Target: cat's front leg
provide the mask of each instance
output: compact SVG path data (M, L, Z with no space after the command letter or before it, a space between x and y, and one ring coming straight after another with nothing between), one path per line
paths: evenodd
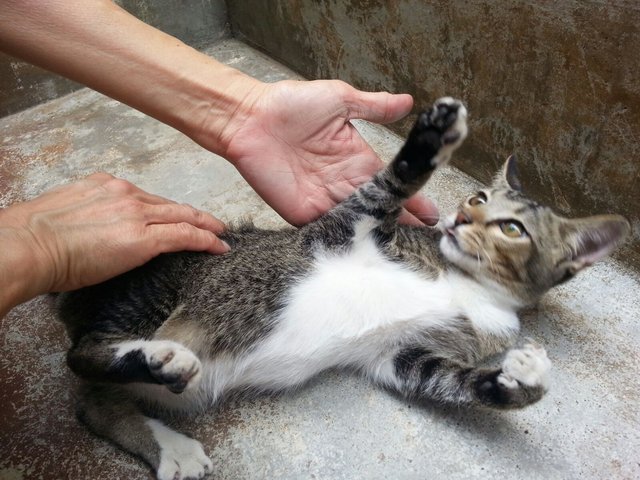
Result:
M438 167L448 162L452 154L462 143L468 132L466 121L467 111L464 105L458 100L447 96L436 101L432 108L421 113L418 117L405 143L396 157L387 169L377 174L382 180L388 182L400 191L403 198L408 198L417 192L427 181L433 171Z
M467 134L467 111L461 101L445 97L436 101L432 107L419 115L405 143L396 157L388 166L377 173L372 179L361 186L349 197L321 218L302 229L305 245L312 248L318 245L330 249L347 247L376 229L381 234L376 236L379 242L385 243L395 228L396 222L404 202L418 191L427 181L434 170L449 160L453 151L460 146Z
M499 407L516 408L538 401L548 389L548 374L551 367L551 363L547 356L545 349L537 344L529 343L521 348L510 350L503 361L501 369L480 376L476 383L477 392L482 404Z
M542 398L548 387L548 373L551 365L544 348L533 344L528 344L521 348L510 350L503 361L501 368L493 369L470 365L439 355L435 355L422 347L407 347L398 352L393 361L393 373L391 378L385 379L384 384L393 386L408 397L430 399L445 403L479 405L495 408L521 408L536 402Z
M461 101L447 96L436 101L431 108L420 113L404 144L395 158L387 167L376 174L372 180L359 188L354 195L354 202L361 205L365 212L379 219L390 215L396 217L403 202L416 193L427 181L435 169L448 161L455 150L460 146L467 135L467 110Z

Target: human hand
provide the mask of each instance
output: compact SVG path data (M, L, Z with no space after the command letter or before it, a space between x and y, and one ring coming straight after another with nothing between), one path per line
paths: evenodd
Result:
M205 251L212 253L225 253L229 247L217 237L225 228L224 224L210 215L187 205L181 205L158 196L147 193L130 183L107 174L94 174L80 181L53 189L30 201L13 205L0 211L0 238L4 252L0 256L0 266L13 265L17 267L10 271L5 269L4 281L9 276L22 277L22 291L16 293L14 304L45 292L69 290L100 282L143 264L160 253L184 250Z
M361 92L343 82L335 81L286 81L255 86L244 102L245 107L232 118L222 135L215 138L228 147L221 153L231 161L256 192L287 221L295 225L304 224L320 216L353 192L357 186L368 180L383 166L382 162L349 121L353 119L362 119L383 124L399 120L409 112L413 102L411 96ZM438 218L437 208L425 197L415 196L406 202L401 221L417 225L437 223ZM195 140L207 147L206 135Z

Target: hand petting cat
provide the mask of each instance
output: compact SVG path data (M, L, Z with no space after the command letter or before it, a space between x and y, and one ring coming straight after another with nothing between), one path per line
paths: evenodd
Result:
M0 211L0 286L0 317L12 306L45 292L70 290L100 282L143 264L160 253L185 250L202 251L218 254L228 251L229 247L216 236L225 230L224 224L210 215L187 205L181 205L161 197L147 193L127 181L103 173L92 175L80 181L51 190L30 201L13 205Z

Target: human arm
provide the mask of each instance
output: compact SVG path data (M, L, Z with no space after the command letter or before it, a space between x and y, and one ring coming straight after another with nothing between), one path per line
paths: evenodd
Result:
M219 254L227 251L229 247L216 236L224 230L222 222L187 205L182 205L143 191L130 183L107 174L94 174L80 181L51 190L32 200L0 209L0 306L0 318L19 303L46 292L71 290L100 282L141 265L160 253L183 250L206 251Z
M293 82L289 81L266 84L222 64L138 20L108 0L0 0L0 49L85 84L154 117L179 130L207 149L228 159L265 201L290 223L301 224L316 218L344 198L382 166L380 160L351 124L350 120L358 118L383 123L395 121L408 113L412 105L411 96L361 92L340 81ZM405 207L429 223L436 223L437 212L431 203L420 197L413 197ZM405 221L420 223L407 213Z

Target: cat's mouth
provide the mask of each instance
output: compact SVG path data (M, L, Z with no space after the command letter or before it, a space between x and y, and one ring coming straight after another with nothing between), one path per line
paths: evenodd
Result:
M442 230L444 235L447 239L450 245L452 245L457 250L463 253L465 253L462 249L457 238L454 225L450 227L446 227Z
M456 236L454 227L448 227L444 229L444 233L453 244L458 248L460 248L458 241Z
M456 226L443 227L443 233L446 238L451 246L452 246L459 252L466 256L474 258L476 257L463 249L457 237L456 230Z

